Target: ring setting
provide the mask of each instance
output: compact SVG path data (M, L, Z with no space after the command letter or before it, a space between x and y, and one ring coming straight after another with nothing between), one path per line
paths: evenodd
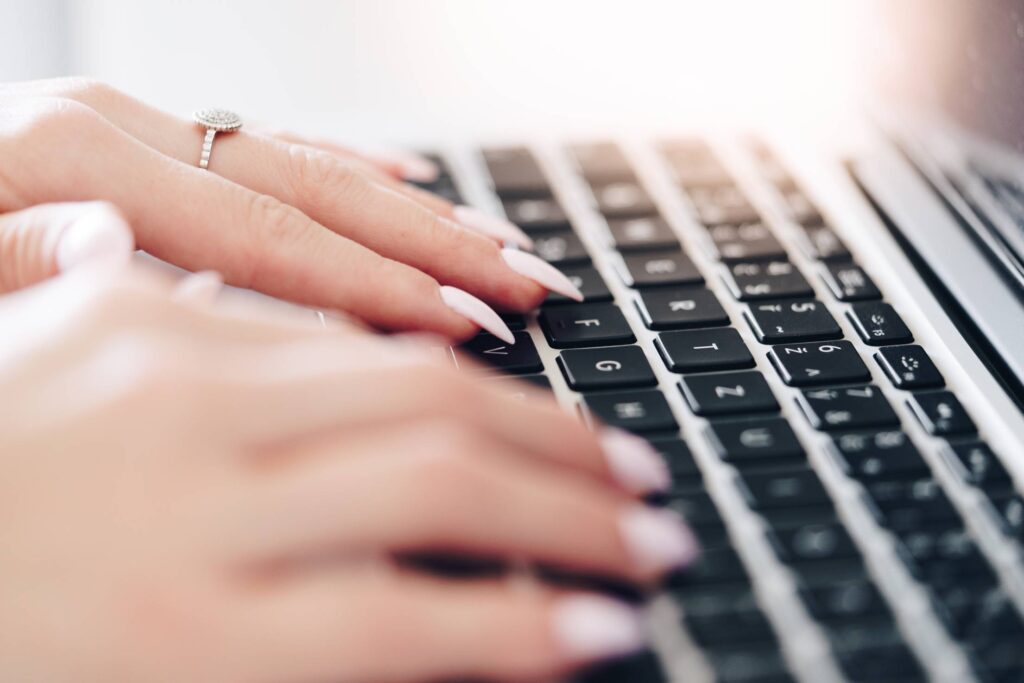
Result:
M193 121L206 129L199 165L203 169L208 169L209 161L214 140L218 133L231 133L240 129L244 123L238 114L228 110L215 108L200 109L193 113Z

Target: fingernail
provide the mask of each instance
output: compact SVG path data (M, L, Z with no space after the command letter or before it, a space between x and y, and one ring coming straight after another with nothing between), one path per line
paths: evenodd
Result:
M397 166L403 180L421 183L431 183L438 179L440 170L436 164L428 159L414 153L394 150L382 151L367 152L367 155L387 163Z
M497 313L488 305L474 296L460 289L449 286L442 286L440 290L442 299L447 306L477 324L488 332L509 344L515 344L514 335Z
M489 214L470 206L456 206L453 211L454 218L459 224L468 229L503 242L510 242L526 249L532 249L533 241L518 227L505 219Z
M550 290L577 301L583 301L583 295L575 285L560 271L533 254L514 249L505 248L501 251L503 259L510 268L520 274L540 284Z
M627 604L609 598L589 595L574 595L559 599L553 607L552 624L554 637L567 658L572 661L587 661L625 655L641 649L644 645L644 633L639 613Z
M109 260L128 261L134 249L134 239L130 228L120 216L108 210L97 208L84 214L67 227L60 236L55 255L56 265L61 272L85 263Z
M211 303L222 289L224 284L223 278L218 272L209 270L190 274L178 283L172 295L176 301L201 305Z
M611 471L618 481L630 491L641 493L666 490L671 484L671 476L668 467L660 455L646 440L619 429L609 428L603 431L600 437L600 442Z
M692 533L679 516L673 512L651 508L640 503L626 508L620 519L620 529L625 543L637 564L641 569L662 571L687 565L694 560L698 553L698 545Z

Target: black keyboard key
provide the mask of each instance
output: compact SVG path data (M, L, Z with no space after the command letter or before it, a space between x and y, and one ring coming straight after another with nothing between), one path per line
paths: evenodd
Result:
M727 263L742 261L786 259L786 250L777 240L765 223L758 221L735 224L727 223L711 226L708 231L715 249L715 257Z
M768 472L746 474L742 478L748 500L753 509L761 509L814 506L830 503L831 499L815 473L811 469L792 472Z
M860 266L848 262L828 263L824 280L835 297L840 301L846 302L876 300L881 298L881 293L873 282Z
M659 454L668 465L675 483L699 480L703 476L687 444L681 439L677 437L664 437L650 440L650 444Z
M674 430L678 426L665 398L659 390L643 390L639 391L591 394L584 397L585 403L590 412L605 424L638 433L645 433Z
M988 445L979 441L949 445L949 450L962 477L967 483L980 487L987 491L991 491L1000 489L1009 490L1013 488L1012 477L998 458Z
M902 320L889 304L877 302L853 304L847 314L864 344L880 346L884 345L905 344L913 341L913 336Z
M760 217L759 212L751 205L743 192L738 186L730 184L711 185L689 188L687 192L700 222L707 226L723 223L737 223L758 221Z
M942 387L944 383L943 377L923 348L916 345L906 345L881 348L875 355L875 359L895 386L900 389L911 390Z
M668 368L674 372L690 373L749 368L754 366L754 360L738 332L732 328L720 328L715 329L666 332L658 335L655 344Z
M578 391L654 386L656 379L643 350L636 346L619 346L593 349L566 350L560 353L557 362L571 388Z
M905 433L899 430L884 430L880 431L854 432L838 434L832 438L841 457L844 468L849 475L861 481L888 480L918 477L927 474L930 470L924 459Z
M707 654L715 676L716 683L795 683L795 679L788 673L779 646L775 643L756 642L738 646L727 647L717 646Z
M827 384L862 382L870 380L870 372L851 343L841 340L828 342L792 344L775 346L769 351L769 358L783 380L787 385L800 387Z
M752 304L746 317L758 340L763 343L774 344L778 343L837 339L843 336L842 331L831 314L820 302L812 300L803 301L760 303Z
M725 616L733 613L754 611L758 609L755 594L751 585L745 582L736 583L712 584L696 590L682 593L677 596L686 618L702 619Z
M770 261L768 262L742 262L731 265L727 284L735 297L741 301L753 301L777 298L813 297L813 291L807 281L794 265L787 261Z
M638 304L638 309L647 327L654 330L682 329L696 327L715 327L729 324L729 317L713 293L704 287L666 287L642 290Z
M542 259L554 265L586 262L590 260L590 256L578 236L573 231L557 231L555 232L547 232L534 237L534 253Z
M823 525L838 523L838 517L834 506L830 502L818 505L797 507L768 509L759 511L760 516L764 519L770 529L779 529L783 530L802 527L812 524L819 524Z
M687 626L695 641L703 645L712 647L721 644L732 644L744 642L759 642L774 638L774 633L770 623L759 608L735 610L731 614L697 617L684 615Z
M683 251L655 251L630 253L623 256L624 271L621 273L624 283L632 287L641 287L686 284L698 284L703 282L703 278L691 259Z
M989 496L989 502L995 511L997 519L1005 534L1020 541L1024 539L1024 497L1011 490Z
M907 403L928 432L933 435L944 436L971 434L976 432L975 424L954 394L948 391L933 391L914 394Z
M527 324L526 318L524 314L516 313L502 313L500 316L503 322L513 331L517 331L525 329Z
M616 248L621 252L670 248L678 248L680 242L669 225L664 219L658 216L647 216L645 217L609 220L608 225Z
M870 577L861 559L856 557L849 557L839 559L792 563L789 567L797 576L801 585L810 588L816 588L833 585L839 582L854 581L869 581Z
M608 301L612 299L612 295L600 273L592 265L567 265L559 268L577 288L583 296L583 302L588 303ZM575 300L552 291L544 301L544 305L567 303L575 303Z
M899 425L899 418L879 389L874 384L854 387L811 389L802 391L798 398L798 402L812 425L816 429L829 431L892 426Z
M627 321L619 309L612 303L585 304L548 307L541 310L538 319L550 345L555 348L625 344L634 342L635 338Z
M761 373L756 371L746 371L704 375L693 375L682 378L680 388L694 414L703 416L738 415L746 413L773 412L779 409L778 403Z
M635 181L627 180L592 186L592 190L597 203L597 207L601 214L608 218L621 218L643 216L648 216L656 213L656 207L651 197L641 185Z
M926 581L937 580L941 583L947 584L951 581L974 577L994 577L989 561L983 556L967 531L961 527L935 529L924 527L918 530L901 535L900 539L903 545L904 556L912 560L915 573Z
M516 343L511 345L487 333L480 334L464 344L461 348L474 356L490 367L503 372L513 374L528 374L542 371L543 366L534 342L527 331L517 331L513 333Z
M694 590L700 590L710 584L721 583L733 583L749 581L749 577L742 562L734 549L726 547L722 548L706 550L690 565L684 569L676 572L669 577L668 582L674 592L684 593Z
M833 523L829 524L810 524L803 526L773 530L770 538L780 558L784 563L826 560L859 556L860 552L850 535L841 524Z
M792 429L785 419L776 417L739 420L711 421L708 427L708 436L716 452L723 460L734 464L742 471L748 471L756 467L801 464L806 462L806 456Z
M844 581L812 588L801 588L801 595L809 611L815 618L824 621L851 619L880 614L885 614L889 612L885 599L872 583L865 581Z
M716 506L708 493L701 491L681 493L671 492L666 495L665 502L666 506L683 517L691 527L696 528L711 526L723 526L724 522Z
M633 683L664 683L668 680L665 676L657 657L650 651L620 659L595 665L573 679L573 683L619 683L626 681Z
M849 679L855 683L878 683L882 681L898 681L902 683L912 683L926 680L920 665L915 657L905 644L901 644L882 648L875 648L845 653L839 657L840 668Z
M634 179L634 175L627 159L621 149L617 144L609 142L598 142L594 143L579 144L571 146L571 152L584 178L591 184L603 184L615 181L625 181Z
M824 261L847 260L851 257L848 249L831 228L818 224L804 227L803 232L806 239L803 244L804 250L810 258Z
M535 157L528 149L521 147L485 148L482 153L492 179L493 186L497 194L502 197L543 197L550 194L549 185Z
M572 229L570 223L560 203L553 197L543 197L541 198L521 198L506 200L503 204L507 218L528 233L544 232L552 230L567 230Z

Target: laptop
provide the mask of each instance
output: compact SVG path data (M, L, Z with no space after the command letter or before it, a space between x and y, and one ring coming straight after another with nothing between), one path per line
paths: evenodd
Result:
M918 23L907 39L892 101L824 142L786 131L504 140L433 150L443 174L426 188L459 203L469 203L508 217L534 238L536 253L565 272L586 296L581 304L553 295L533 314L507 316L515 346L483 333L462 347L490 368L480 380L504 384L512 395L528 401L515 378L549 389L566 410L591 423L600 420L648 438L673 470L674 487L658 501L686 516L702 544L701 560L643 599L653 638L651 651L580 674L578 681L772 683L791 681L1024 681L1024 236L1024 4L997 1L925 5L892 20ZM458 356L443 348L444 361L458 367Z

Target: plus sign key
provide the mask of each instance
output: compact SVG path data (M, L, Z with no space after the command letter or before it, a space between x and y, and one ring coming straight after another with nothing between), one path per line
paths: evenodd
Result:
M633 343L635 338L629 325L622 313L613 303L594 303L543 308L538 317L540 325L553 348L569 348L583 346L598 346Z

